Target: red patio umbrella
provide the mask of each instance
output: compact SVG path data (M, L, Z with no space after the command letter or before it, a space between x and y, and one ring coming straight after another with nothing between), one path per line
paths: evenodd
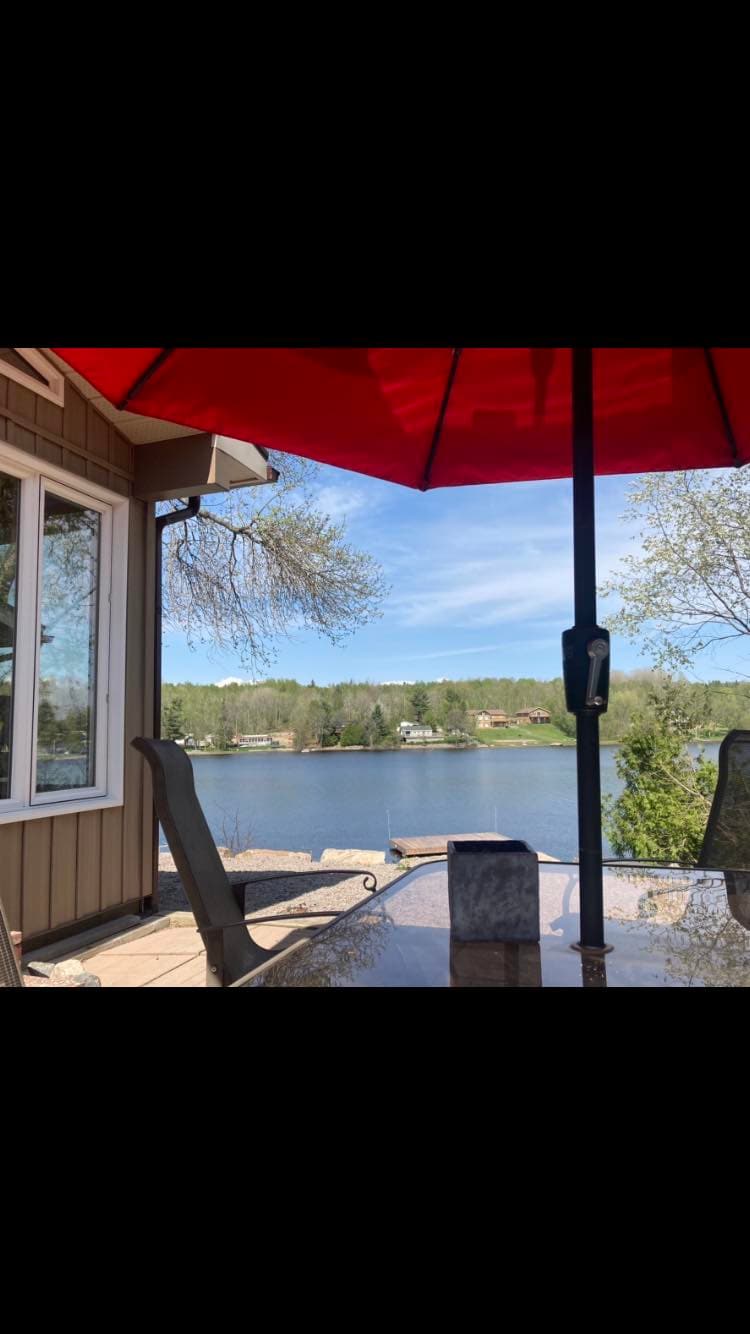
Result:
M607 706L610 641L596 621L594 475L737 466L750 462L750 348L575 348L258 348L57 348L53 349L118 407L201 430L220 433L423 490L439 487L574 477L575 626L563 636L567 707L577 715L578 801L582 947L604 948L598 719Z

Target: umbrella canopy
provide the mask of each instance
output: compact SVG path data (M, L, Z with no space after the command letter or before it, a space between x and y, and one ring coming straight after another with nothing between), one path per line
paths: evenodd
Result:
M197 429L219 433L420 489L569 477L572 472L572 358L571 349L316 348L54 348L56 352L116 406ZM594 384L597 474L611 474L729 466L750 461L750 349L597 349Z
M247 441L419 489L573 477L574 505L575 626L562 637L567 704L577 717L577 767L582 949L604 950L598 718L607 706L610 637L596 622L594 475L737 466L750 462L750 348L603 348L496 348L54 348L56 352L119 408Z

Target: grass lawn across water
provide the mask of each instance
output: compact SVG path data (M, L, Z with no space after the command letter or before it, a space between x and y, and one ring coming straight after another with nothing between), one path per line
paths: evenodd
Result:
M574 737L568 736L554 725L550 724L531 724L501 728L486 728L478 729L476 733L477 740L486 744L511 743L525 742L531 745L574 744Z

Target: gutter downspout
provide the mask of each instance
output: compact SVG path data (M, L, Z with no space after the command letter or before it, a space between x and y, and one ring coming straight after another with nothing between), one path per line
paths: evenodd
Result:
M173 510L156 517L155 586L154 682L154 700L153 737L157 739L161 737L162 636L163 596L162 592L163 578L163 562L162 535L165 528L194 517L200 512L201 497L197 495L189 498L186 506L178 510Z
M155 605L154 609L153 720L152 728L154 738L159 738L161 734L162 657L163 583L163 559L162 536L164 529L179 522L185 522L200 513L201 495L190 496L185 507L156 517L155 522L156 537L155 548ZM154 810L152 841L152 905L156 903L158 888L158 821ZM141 916L145 911L145 897L142 897L140 907Z

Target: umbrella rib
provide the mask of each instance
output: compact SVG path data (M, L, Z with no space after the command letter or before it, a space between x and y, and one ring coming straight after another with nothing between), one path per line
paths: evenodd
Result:
M159 353L134 382L121 400L116 403L117 410L124 411L129 403L173 352L174 348L162 348Z
M433 463L439 442L448 405L459 362L463 348L453 348L450 367L437 420L424 470L423 478L420 489L424 491L428 490Z
M722 419L726 437L732 453L735 465L740 467L739 451L726 404L724 398L712 351L708 346L703 349L712 386Z

